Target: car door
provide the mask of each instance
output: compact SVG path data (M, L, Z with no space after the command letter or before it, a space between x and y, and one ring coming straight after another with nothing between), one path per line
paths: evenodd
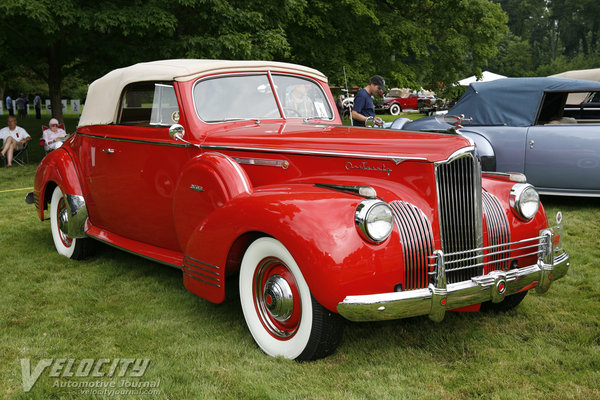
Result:
M600 125L594 124L547 124L528 128L525 167L525 172L530 183L541 188L581 190L600 190Z
M168 134L168 126L179 121L179 110L172 86L145 82L127 86L122 96L120 111L117 124L92 127L84 133L88 155L84 170L90 193L89 212L92 224L109 232L134 241L177 251L181 251L174 228L172 206L174 189L183 164L190 158L189 149L171 139Z

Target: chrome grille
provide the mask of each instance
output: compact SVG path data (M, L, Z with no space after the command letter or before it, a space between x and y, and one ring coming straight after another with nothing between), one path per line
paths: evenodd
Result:
M468 280L472 277L484 274L481 256L482 239L481 179L479 165L471 150L452 158L447 162L436 164L436 174L438 197L440 232L443 252L448 256L447 261L452 263L457 270L447 274L447 283L454 283ZM472 266L473 264L482 264L478 266ZM452 257L451 253L458 253ZM473 259L481 261L475 263Z
M410 290L422 288L426 288L429 283L429 274L428 259L433 253L433 236L431 224L421 210L415 206L409 203L400 201L393 201L390 203L400 234L404 257L404 290Z
M503 251L509 251L510 233L508 219L497 197L487 192L483 192L482 201L483 199L483 212L486 218L488 235L488 246L494 246L494 251L486 251L484 259L489 271L500 270L506 271L510 269L510 260L505 258Z

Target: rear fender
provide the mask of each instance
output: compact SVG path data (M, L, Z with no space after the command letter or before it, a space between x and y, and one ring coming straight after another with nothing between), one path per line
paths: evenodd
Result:
M65 150L60 148L49 153L43 160L36 172L34 183L34 196L39 218L44 221L44 210L47 209L53 191L56 186L60 187L64 195L77 196L83 199L84 193L81 186L79 175L70 154Z
M186 288L209 301L220 302L225 299L224 278L228 269L233 270L237 268L245 250L252 240L259 236L270 236L280 241L290 252L300 268L313 296L324 306L335 313L337 303L350 294L388 292L401 280L402 254L396 226L390 238L378 245L369 244L360 237L354 222L354 214L357 206L364 198L304 184L298 184L285 187L261 189L248 194L241 194L208 216L196 229L185 246L184 281Z

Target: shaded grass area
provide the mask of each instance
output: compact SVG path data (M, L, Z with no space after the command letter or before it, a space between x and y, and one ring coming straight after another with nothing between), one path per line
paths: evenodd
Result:
M449 313L442 323L433 323L425 317L378 323L347 323L341 347L331 357L306 364L266 356L255 344L246 327L239 303L235 278L227 283L228 300L216 306L185 291L180 272L97 243L93 257L77 263L55 253L48 221L39 222L32 206L24 204L25 190L9 192L5 190L32 186L34 166L26 166L0 170L0 202L3 211L0 227L0 398L103 398L107 396L81 394L80 390L54 387L58 382L81 381L87 378L51 378L47 370L28 394L23 391L20 359L29 358L33 366L42 358L150 358L150 364L141 381L160 381L158 398L181 399L416 399L513 398L587 399L600 397L600 290L597 280L600 255L600 199L543 198L551 221L558 208L564 212L565 246L571 254L572 270L543 296L531 292L519 307L505 314ZM116 398L150 398L140 394ZM110 378L96 378L107 383Z

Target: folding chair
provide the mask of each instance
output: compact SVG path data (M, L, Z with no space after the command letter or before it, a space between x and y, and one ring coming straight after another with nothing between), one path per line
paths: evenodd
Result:
M13 155L13 163L15 163L22 166L28 163L29 162L28 151L28 146L29 142L26 142L21 150L15 150L14 154ZM4 164L4 167L8 166L7 165L7 161L6 156L3 160Z
M23 166L29 162L28 151L28 146L29 142L26 142L21 150L16 151L13 156L13 162Z

